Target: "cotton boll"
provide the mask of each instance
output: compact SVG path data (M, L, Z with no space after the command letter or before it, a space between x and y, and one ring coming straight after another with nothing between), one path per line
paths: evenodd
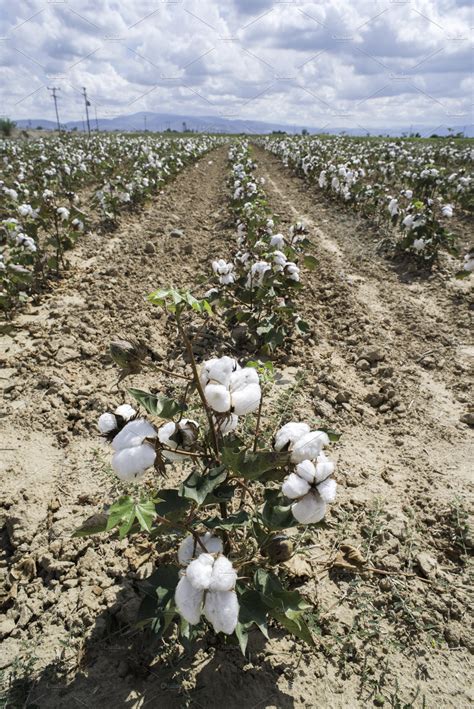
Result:
M232 408L234 413L239 416L241 415L245 415L254 411L258 408L261 398L261 389L259 383L253 383L233 393L231 398Z
M131 481L141 476L146 470L154 464L156 456L154 449L149 445L145 443L144 444L120 450L113 455L111 463L114 470L118 478L125 481Z
M214 561L214 559L210 553L202 553L195 560L191 561L186 570L186 575L193 587L203 590L209 588Z
M224 356L220 358L214 358L204 363L201 369L200 378L202 386L205 386L211 382L224 385L228 385L231 374L239 368L239 366L236 360L228 356Z
M114 438L112 442L112 447L115 451L119 451L128 448L141 445L145 437L146 438L155 438L157 434L155 429L149 422L144 419L135 419L135 420L128 422L125 426Z
M126 421L128 421L134 417L137 413L135 409L131 406L127 404L124 404L117 407L115 411L115 414L122 417Z
M296 520L302 524L311 524L319 522L324 518L326 510L326 504L320 496L311 491L292 506L292 513Z
M203 553L208 553L212 554L217 553L222 553L223 549L222 540L218 537L214 536L211 532L206 532L205 534L199 537L200 541L207 551L208 552L204 552L203 548L192 535L187 536L181 543L178 550L178 560L181 565L185 565L193 559L198 557Z
M292 444L297 440L310 431L309 425L305 423L290 422L286 424L276 433L274 446L275 450L280 451Z
M283 235L279 233L272 236L270 240L270 245L276 249L280 249L284 246L285 240Z
M117 422L116 418L112 413L106 412L99 417L98 421L98 425L99 431L103 434L109 433L117 428Z
M207 402L212 409L217 412L222 413L229 411L231 404L231 396L229 390L223 384L208 384L204 390L205 397Z
M233 633L237 625L239 612L239 605L235 591L228 591L218 592L207 592L204 607L204 614L206 618L212 625L215 632L222 632L228 635Z
M282 486L282 491L285 496L291 499L296 499L301 497L305 495L310 489L310 484L305 480L295 473L292 473L284 479Z
M224 556L218 556L214 563L212 570L212 574L209 589L211 591L229 591L234 588L237 578L237 574L233 567L231 562Z
M248 385L255 383L259 384L259 377L257 372L255 368L251 367L246 367L236 371L231 375L230 380L230 391L233 392L242 389Z
M317 459L315 481L317 484L329 477L334 471L335 466L333 462L328 459L324 452L321 452Z
M327 503L331 503L335 501L336 495L337 485L336 481L332 478L328 478L317 485L317 490L323 501Z
M303 436L294 444L291 456L291 461L294 463L299 463L306 459L313 460L317 458L323 446L329 444L329 439L326 433L322 431L311 431Z
M309 460L304 460L296 466L296 471L297 475L306 481L311 484L315 481L316 473L316 468L313 463Z
M183 576L178 583L175 592L175 602L177 609L180 614L189 624L194 625L198 623L200 619L203 597L203 593L202 589L197 589L193 587L186 576Z
M237 428L239 419L237 415L232 413L233 414L228 414L218 418L212 417L217 429L222 435L226 435L232 432Z

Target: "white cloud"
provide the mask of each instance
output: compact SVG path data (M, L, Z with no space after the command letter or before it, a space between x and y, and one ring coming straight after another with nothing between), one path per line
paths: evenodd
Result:
M182 0L129 2L70 0L63 2L20 1L5 8L0 33L4 38L0 44L3 113L15 118L54 117L48 85L60 86L60 108L62 121L82 117L81 87L85 85L99 116L148 111L210 115L232 115L237 118L295 123L318 127L342 123L371 127L404 125L408 123L451 124L455 115L460 123L470 123L469 5L463 0L421 0L404 2L363 0L322 0L316 3L240 0L220 4L207 0Z

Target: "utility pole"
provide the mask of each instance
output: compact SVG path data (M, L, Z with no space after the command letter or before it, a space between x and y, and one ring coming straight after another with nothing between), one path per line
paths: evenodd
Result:
M88 132L89 136L90 136L91 131L90 126L89 116L88 107L91 105L87 98L86 88L84 86L83 89L83 93L85 104L86 116Z
M57 99L56 92L61 90L57 87L47 87L50 92L51 90L54 103L57 122L57 128L60 133L61 129L59 118L57 103Z
M96 131L99 132L99 125L97 115L97 109L95 106L95 115Z
M145 113L144 115L144 130L146 133L147 129L147 117Z

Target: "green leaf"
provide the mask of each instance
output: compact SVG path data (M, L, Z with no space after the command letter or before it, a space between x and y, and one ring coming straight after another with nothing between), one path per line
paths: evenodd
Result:
M161 565L150 577L143 582L142 587L144 594L144 598L140 606L138 614L138 620L140 625L144 625L151 624L153 630L160 635L165 631L176 613L174 605L174 595L177 584L179 580L179 570L177 566L173 565Z
M248 628L239 621L238 620L235 632L236 636L239 642L239 645L242 653L245 657L245 654L248 642Z
M179 413L185 410L186 406L172 399L162 396L160 397L138 389L130 388L128 391L146 410L150 414L158 416L165 419L172 419Z
M156 513L162 517L165 517L172 522L179 521L190 507L190 501L180 496L177 489L164 489L157 492L157 494L160 500L155 506Z
M311 328L309 324L305 321L301 319L297 319L295 324L299 331L306 334L310 332Z
M330 428L322 426L318 426L318 430L324 431L328 435L330 442L336 442L340 439L342 434Z
M193 472L181 485L179 491L179 495L188 499L194 500L198 505L202 505L210 493L222 483L224 482L227 476L227 472L224 465L211 470L205 475L201 475L197 472Z
M290 614L274 609L269 611L270 615L291 633L311 646L315 646L315 643L310 630L301 614Z
M297 524L291 511L292 502L288 502L287 498L282 495L279 490L265 490L265 497L266 501L261 513L262 520L266 527L271 530L280 530L296 526Z
M235 514L231 515L224 519L220 517L216 517L203 521L203 524L210 529L219 529L230 530L239 527L245 527L250 521L250 516L246 511L241 510Z
M129 496L123 496L111 506L109 510L106 531L109 531L129 517L131 512L133 511L134 503L133 499Z
M84 537L106 531L107 527L108 517L107 513L100 513L93 515L83 522L81 526L73 532L72 537L77 538Z
M315 270L319 264L319 261L313 256L308 254L304 256L303 261L305 267L310 270Z
M142 530L150 532L152 523L156 515L155 500L147 500L149 501L137 503L134 508L135 514Z
M247 626L256 625L268 640L268 633L267 620L268 608L263 601L261 594L257 591L252 589L248 589L239 594L239 622Z
M287 465L290 459L290 454L273 451L259 451L255 452L249 451L236 452L229 446L223 448L222 453L222 461L230 470L239 476L251 480L256 480L267 471Z

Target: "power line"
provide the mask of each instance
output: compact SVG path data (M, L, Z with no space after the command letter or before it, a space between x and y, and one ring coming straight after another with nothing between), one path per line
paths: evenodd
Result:
M60 125L58 109L56 92L61 90L57 87L47 87L50 92L51 90L54 103L57 122L57 128L59 132L61 131L61 127Z

